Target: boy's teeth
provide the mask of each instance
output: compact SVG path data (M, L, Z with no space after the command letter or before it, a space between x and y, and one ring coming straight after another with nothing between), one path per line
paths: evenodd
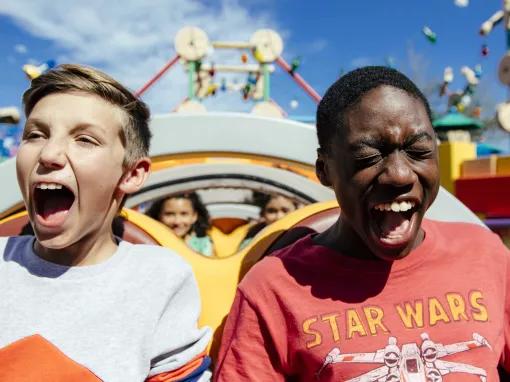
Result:
M404 201L400 202L384 203L382 203L375 206L374 207L375 210L381 211L404 212L409 210L413 208L415 204L414 202Z
M36 188L43 189L43 190L48 189L53 190L58 189L62 189L63 186L61 184L53 183L41 183L37 184Z

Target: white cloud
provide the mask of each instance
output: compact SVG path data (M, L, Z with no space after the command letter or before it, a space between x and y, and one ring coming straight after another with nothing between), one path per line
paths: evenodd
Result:
M350 65L353 68L363 67L364 66L373 65L373 59L369 57L358 57L351 60Z
M41 65L41 61L35 58L31 57L32 58L28 58L24 63L37 66L40 65Z
M17 44L14 46L14 50L19 54L26 54L28 51L27 47L25 45L21 44Z
M455 0L454 3L457 6L463 8L468 6L469 4L469 0Z
M306 54L311 56L311 55L319 53L323 51L327 48L328 44L328 41L324 39L320 38L315 40L308 44L304 45L303 49Z
M107 72L135 91L154 75L174 54L173 39L179 29L188 25L198 26L205 30L211 40L248 40L257 29L267 27L278 29L269 14L255 14L236 0L222 0L213 7L197 0L150 0L146 1L126 0L71 2L60 0L35 0L30 2L15 0L3 0L0 4L0 13L9 16L20 26L34 35L53 41L64 52L58 57L46 57L61 62L76 62L95 66ZM143 98L155 113L170 111L187 93L186 76L182 67L178 65L144 94ZM218 97L206 103L209 110L246 109L240 96L233 97ZM240 62L240 52L218 54L214 57L220 56L236 63Z

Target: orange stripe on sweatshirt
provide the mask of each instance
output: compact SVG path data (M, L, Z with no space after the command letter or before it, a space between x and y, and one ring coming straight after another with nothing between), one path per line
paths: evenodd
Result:
M159 374L153 376L148 378L145 382L175 382L180 380L184 378L189 375L198 368L199 368L203 361L206 354L205 352L202 352L189 362L180 368L175 370Z
M33 335L21 339L5 347L0 349L0 381L33 382L33 381L44 382L66 382L70 381L89 382L99 382L101 380L85 367L79 364L68 357L54 345L40 335Z

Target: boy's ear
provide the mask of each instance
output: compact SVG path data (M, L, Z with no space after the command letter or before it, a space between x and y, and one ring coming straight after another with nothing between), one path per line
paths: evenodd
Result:
M321 184L327 187L331 187L332 185L330 178L326 155L320 147L317 151L317 157L315 166L316 174Z
M150 173L151 161L148 157L144 157L139 160L125 172L120 182L118 187L121 192L125 194L131 194L140 190Z

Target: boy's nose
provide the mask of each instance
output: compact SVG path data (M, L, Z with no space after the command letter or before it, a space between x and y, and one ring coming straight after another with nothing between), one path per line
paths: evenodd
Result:
M61 143L54 141L48 140L47 142L41 150L39 158L39 163L45 167L53 169L58 169L64 167L66 162L65 148Z
M411 167L404 154L398 151L391 154L387 159L386 165L383 172L379 175L379 183L392 186L398 187L402 187L410 185L417 181L417 176Z

